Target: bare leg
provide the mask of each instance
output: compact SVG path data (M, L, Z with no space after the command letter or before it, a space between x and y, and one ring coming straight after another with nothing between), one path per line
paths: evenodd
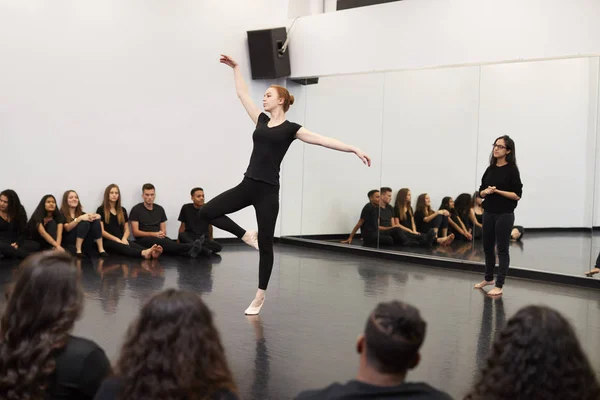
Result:
M82 254L82 245L84 241L84 238L79 238L79 236L76 240L75 245L77 254Z

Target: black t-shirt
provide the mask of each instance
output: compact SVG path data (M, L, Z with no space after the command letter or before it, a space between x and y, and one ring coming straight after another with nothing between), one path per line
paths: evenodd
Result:
M24 242L26 235L27 216L24 208L21 206L19 215L14 218L9 222L1 217L0 218L0 240L11 244L16 243L20 246Z
M278 185L280 168L281 163L290 145L296 137L296 134L301 127L300 125L286 120L286 121L277 126L269 128L267 123L271 120L265 113L261 113L258 118L256 128L253 134L253 143L254 145L249 164L245 176L252 179L265 182L274 185Z
M74 399L72 400L92 399L103 381L111 372L110 363L104 351L96 344L89 340L72 336L70 336L66 346L58 351L56 355L56 368L46 392L46 399L59 400Z
M208 235L209 231L209 226L208 222L200 218L199 213L199 209L195 208L193 203L189 203L182 206L178 219L178 221L185 223L185 231L199 235Z
M394 216L394 208L390 205L389 204L384 208L380 207L379 212L379 225L383 227L391 227L392 225L392 219Z
M413 227L412 226L412 219L411 217L410 210L407 210L404 221L400 219L400 212L398 207L394 207L394 217L399 219L399 223L412 231Z
M370 203L368 203L362 208L360 219L364 220L364 221L361 227L361 235L370 234L376 234L379 230L378 226L379 210L381 208Z
M432 221L428 222L424 222L425 216L426 217L424 212L422 211L416 211L414 214L414 218L417 231L421 233L426 233L431 229Z
M338 399L351 400L355 399L359 400L374 399L398 400L402 399L419 400L453 400L449 395L434 388L424 383L404 383L400 385L391 387L385 387L372 385L355 380L352 380L344 384L335 383L323 389L302 392L296 398L296 400L329 400Z
M522 183L520 177L520 173L516 165L507 165L500 167L488 167L483 176L481 185L480 192L490 186L495 186L498 190L516 193L520 198L522 195ZM495 213L512 213L517 206L517 201L509 199L499 194L493 194L485 197L482 204L485 211Z
M117 215L113 214L109 212L109 221L107 224L105 219L103 207L99 207L96 212L100 215L104 226L104 230L108 233L120 239L122 238L125 232L125 224L128 223L128 215L126 210L123 206L122 209L124 216L124 224L119 224Z
M115 377L111 377L104 382L100 388L94 400L115 400L119 399L120 392L121 388L121 383L119 379ZM213 394L209 399L212 400L238 400L239 398L236 394L224 389L222 389Z
M29 232L30 230L31 239L36 241L45 245L46 241L39 233L38 229L39 223L35 223L36 221L31 220L28 226ZM64 217L62 213L58 212L56 217L46 222L42 221L41 222L46 230L46 232L50 234L46 228L47 224L53 221L58 225L64 224L66 222ZM56 235L51 235L56 241Z
M144 203L140 203L132 208L129 218L132 221L137 221L139 224L139 230L146 232L160 232L160 223L167 221L166 213L160 205L154 204L152 210L148 210L144 205Z

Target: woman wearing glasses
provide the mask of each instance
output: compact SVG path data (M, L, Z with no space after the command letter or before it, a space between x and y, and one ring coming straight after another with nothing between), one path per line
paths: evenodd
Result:
M508 135L496 138L490 158L490 165L484 173L479 191L481 196L484 200L482 206L484 210L483 219L483 232L482 236L485 255L485 277L483 281L475 285L475 289L494 284L494 270L496 258L496 247L498 252L499 270L495 283L495 287L487 293L493 296L501 295L506 274L510 264L509 248L514 220L514 210L522 195L522 184L516 160L515 143Z

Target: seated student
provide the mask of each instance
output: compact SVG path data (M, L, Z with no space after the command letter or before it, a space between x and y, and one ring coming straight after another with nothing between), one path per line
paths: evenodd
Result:
M105 190L103 203L97 210L97 214L101 215L102 236L104 240L104 245L107 250L112 253L124 255L132 257L157 258L162 254L162 249L159 245L154 245L147 249L136 243L128 241L130 234L127 211L121 205L120 188L115 184L111 184Z
M413 213L413 209L411 205L411 194L410 190L406 188L403 188L398 191L394 209L393 227L398 227L407 238L410 243L428 247L432 246L437 241L437 233L432 228L423 234L417 231ZM440 243L444 243L448 242L448 237L440 241Z
M27 216L25 211L16 192L12 190L8 189L0 192L0 257L15 258L23 259L33 252L39 250L39 246L35 241L26 240Z
M559 312L544 306L528 306L518 311L507 323L496 338L484 367L470 392L464 399L475 400L491 399L500 400L524 399L531 400L600 400L600 386L590 363L581 346L573 327Z
M111 372L110 364L103 350L95 342L70 335L76 321L82 314L84 298L78 270L72 257L68 254L54 251L35 254L26 259L18 269L15 283L11 290L0 324L0 396L4 399L51 399L78 400L93 399L101 383Z
M426 330L426 323L422 318L418 309L399 300L386 303L380 303L369 316L363 334L357 339L356 350L360 355L358 377L343 384L335 383L323 389L301 392L295 400L356 399L395 399L450 400L450 396L424 383L406 382L407 373L418 366L421 357L419 351L425 338Z
M65 251L62 245L62 241L64 218L57 207L56 200L53 195L48 194L43 197L33 213L28 225L28 231L31 238L38 243L42 250L48 250L52 249L63 252Z
M413 222L412 224L416 231L422 234L427 233L431 230L435 232L438 244L448 246L454 241L454 234L447 235L448 227L448 218L450 214L447 210L432 211L430 196L426 193L419 195L417 202L416 210L413 216Z
M72 251L75 249L75 255L81 257L86 253L90 254L86 244L86 251L83 250L84 242L89 243L89 240L93 240L96 244L98 252L101 257L108 256L104 249L102 237L102 229L100 221L100 214L84 213L77 193L73 190L67 190L63 196L61 208L61 212L64 218L64 229L63 246Z
M198 294L174 289L168 289L153 296L142 308L137 318L129 328L118 359L115 375L104 382L97 394L96 400L110 400L125 399L132 400L155 399L186 399L237 400L236 387L224 353L224 348L210 311Z
M473 235L475 240L478 240L482 238L482 231L483 215L484 209L483 211L482 204L483 200L480 195L481 194L477 191L472 195L471 209L469 213L469 218L470 224L473 228Z
M359 220L353 229L349 237L340 243L351 244L354 237L358 230L360 229L363 242L364 245L372 246L376 246L378 242L378 224L380 201L380 190L372 190L368 192L369 202L363 208Z
M191 190L191 196L192 202L182 206L178 219L181 223L179 230L178 240L182 243L192 243L196 240L200 239L204 237L201 254L208 255L219 252L223 249L220 244L213 240L213 234L212 225L210 225L204 220L200 218L198 211L205 203L205 197L203 188L196 187Z
M380 194L379 223L379 244L384 246L396 244L399 245L418 245L418 239L412 235L405 233L394 219L394 208L390 205L392 196L392 189L388 187L382 187Z
M449 229L452 234L454 234L457 239L464 241L472 241L472 236L471 232L467 229L464 223L460 217L457 213L455 209L455 204L454 200L450 197L444 197L441 204L439 208L441 210L446 210L450 213L449 224Z
M130 218L133 234L138 244L146 248L151 248L155 245L161 246L165 254L185 256L196 258L201 251L202 243L202 239L196 240L192 244L186 243L178 243L174 241L166 236L166 225L167 217L163 208L159 205L154 203L155 197L155 188L152 184L148 183L143 185L142 190L143 203L138 204L132 208Z

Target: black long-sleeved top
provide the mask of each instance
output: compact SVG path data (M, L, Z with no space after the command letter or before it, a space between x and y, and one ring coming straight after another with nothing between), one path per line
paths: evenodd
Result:
M0 217L0 241L11 243L17 243L20 247L26 238L26 231L27 217L24 208L21 207L21 211L17 217L10 222Z
M479 192L484 190L491 186L495 186L497 190L509 192L514 192L517 196L522 197L522 189L523 185L520 178L520 174L516 165L510 165L508 164L500 167L496 166L492 167L488 167L483 176ZM518 201L509 199L499 194L492 194L485 197L482 206L485 211L493 213L512 213L517 206Z

